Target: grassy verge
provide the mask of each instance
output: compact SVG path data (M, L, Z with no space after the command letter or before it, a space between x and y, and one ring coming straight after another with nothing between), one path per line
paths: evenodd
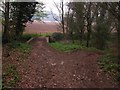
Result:
M53 42L55 43L50 43L50 46L60 51L67 52L69 52L79 49L90 51L101 51L97 49L92 47L88 48L83 45L84 44L76 43L67 43L57 42Z
M31 49L31 46L29 44L25 43L19 43L19 45L18 49L23 53L29 53Z
M2 58L6 61L3 63L4 67L3 71L3 75L2 79L3 78L2 82L3 86L3 88L15 87L20 80L20 76L18 70L17 72L17 67L19 64L20 63L24 62L24 59L25 61L28 57L29 53L30 52L32 47L30 47L32 46L24 42L16 41L12 41L12 42L7 44L3 47L5 50L5 51L3 55L4 58ZM8 55L9 52L9 56L5 56Z
M4 88L15 87L15 86L17 83L18 81L19 83L20 77L17 71L16 66L11 64L11 66L10 64L6 70L6 73L3 73L3 78L2 76L3 80L3 84L2 87Z
M67 52L69 52L77 49L81 49L82 47L83 46L72 44L65 44L60 42L56 42L54 43L50 43L50 46L60 51Z
M29 53L31 49L31 45L29 44L16 41L14 41L8 45L10 46L10 47L14 49L16 49L23 53Z
M41 34L41 36L45 37L50 36L54 33L44 33L46 34Z
M120 81L120 65L118 63L118 57L112 54L105 54L107 55L102 55L104 56L100 58L102 59L100 59L99 64L103 70L111 74L115 77L115 80Z

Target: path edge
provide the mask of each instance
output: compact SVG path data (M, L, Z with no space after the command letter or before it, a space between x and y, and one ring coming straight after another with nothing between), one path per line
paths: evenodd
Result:
M29 39L26 43L28 43L28 44L35 38L33 37Z

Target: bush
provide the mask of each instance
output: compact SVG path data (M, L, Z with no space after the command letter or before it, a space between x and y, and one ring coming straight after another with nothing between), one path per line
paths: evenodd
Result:
M106 24L107 23L101 23L103 24L98 24L95 32L93 32L93 38L92 36L93 40L92 42L93 46L94 46L98 49L103 50L107 48L108 46L107 41L108 41L110 37L109 28Z
M53 33L51 37L50 38L51 40L49 41L59 41L63 39L64 37L65 36L61 33Z
M102 57L101 58L99 62L99 63L101 67L102 68L104 69L102 70L109 72L114 75L116 80L120 81L120 65L118 64L118 60L119 60L117 56L111 54L107 54Z
M8 87L15 87L20 80L20 75L19 75L15 65L12 64L8 66L5 73L4 73L2 78L3 78L2 82L2 86L3 90Z
M32 48L30 44L29 46L29 44L16 41L13 41L9 44L11 48L17 49L21 51L22 53L26 53L30 52L31 48Z
M29 39L33 37L38 37L43 35L39 34L22 34L24 35L20 36L20 40L22 40L24 42L28 41Z
M19 43L19 47L18 48L21 52L25 53L29 53L31 49L31 46L29 44L25 43Z

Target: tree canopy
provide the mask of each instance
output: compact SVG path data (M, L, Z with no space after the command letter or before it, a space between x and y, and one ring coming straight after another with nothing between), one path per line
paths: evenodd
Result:
M10 40L17 39L21 36L23 32L27 22L32 22L31 18L32 20L32 18L35 14L39 15L40 18L45 16L45 15L42 10L43 8L44 3L43 5L43 3L33 2L5 2L3 6L4 7L3 10L3 23L4 21L3 26L4 26L3 33L3 42L9 42Z

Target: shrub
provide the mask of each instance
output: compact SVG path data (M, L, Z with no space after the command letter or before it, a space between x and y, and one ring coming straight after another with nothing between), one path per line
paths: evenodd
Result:
M15 87L20 80L20 75L18 73L17 69L15 65L12 64L8 66L5 73L4 72L2 79L3 77L2 84L3 90L5 89L3 88L10 87Z
M92 40L93 46L94 46L98 49L103 50L107 48L108 46L107 41L108 41L110 37L109 34L110 36L109 29L109 28L106 24L102 23L103 24L98 24L95 32L93 32L93 42Z
M117 56L111 54L107 54L102 57L101 58L99 62L99 63L101 67L102 68L104 68L102 69L108 72L111 72L111 74L115 75L115 79L119 81L120 81L120 65L118 64L118 60L119 60Z
M39 34L22 34L24 35L20 36L20 42L22 40L24 42L28 41L29 39L33 37L38 37L43 35Z
M19 48L20 51L24 53L29 53L31 49L31 46L29 44L25 43L20 43L18 48Z
M59 41L63 39L64 37L65 36L61 33L53 33L51 37L50 38L51 40L49 41Z
M9 44L11 48L17 49L24 53L26 53L30 52L31 49L31 45L30 45L26 43L22 43L17 41L13 41Z

